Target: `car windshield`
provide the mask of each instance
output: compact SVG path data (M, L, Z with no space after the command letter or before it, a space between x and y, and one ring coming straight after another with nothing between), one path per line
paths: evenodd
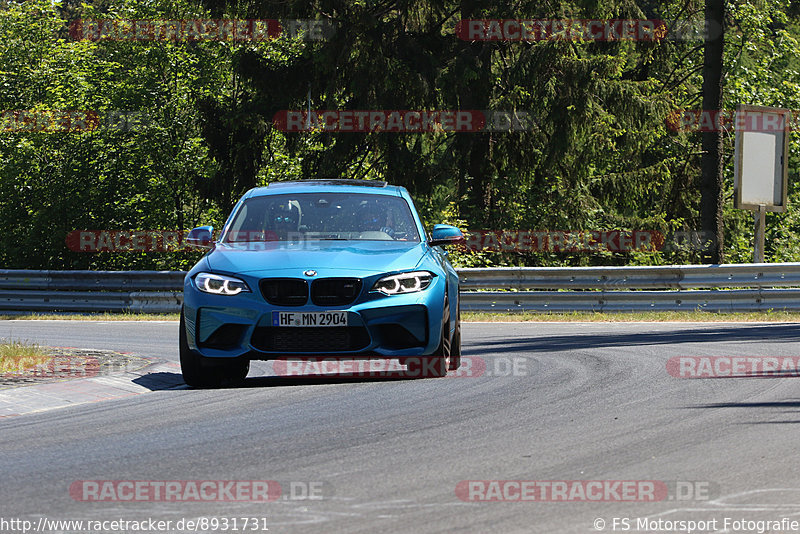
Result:
M409 205L403 198L385 195L319 192L313 193L283 194L259 196L247 199L238 210L222 240L226 243L264 241L345 240L390 240L416 242L420 241L419 233Z

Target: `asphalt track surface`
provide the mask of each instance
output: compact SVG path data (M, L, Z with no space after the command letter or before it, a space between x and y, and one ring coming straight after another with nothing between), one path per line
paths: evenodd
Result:
M800 379L793 377L684 379L667 373L667 360L684 356L800 357L800 324L601 323L464 324L463 355L487 366L483 375L426 379L275 378L270 363L255 363L243 388L196 391L182 386L180 373L161 373L144 394L0 419L0 519L164 520L257 517L269 532L599 532L688 532L674 528L666 531L666 521L708 521L706 532L757 532L758 523L724 523L725 519L757 521L800 520L800 469L797 452L800 435ZM23 339L49 345L118 350L157 360L177 361L177 322L1 321L0 338ZM288 497L272 502L86 502L70 497L69 486L78 480L278 480ZM603 502L467 502L457 496L458 483L471 480L602 481L656 481L671 489L670 496L658 502L626 502L613 497ZM304 499L303 488L315 491L319 499ZM794 532L772 526L767 532Z

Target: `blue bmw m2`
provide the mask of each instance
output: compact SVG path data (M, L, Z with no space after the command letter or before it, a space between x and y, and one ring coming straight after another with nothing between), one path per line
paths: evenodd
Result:
M216 243L212 239L213 227L194 228L187 237L190 244L210 249L188 273L184 282L184 302L180 322L180 362L185 383L195 387L212 387L244 381L252 360L319 359L329 357L360 359L397 359L410 376L441 376L459 367L461 350L459 280L442 247L465 240L459 228L437 224L428 235L406 189L371 180L300 180L275 183L248 191L236 204Z

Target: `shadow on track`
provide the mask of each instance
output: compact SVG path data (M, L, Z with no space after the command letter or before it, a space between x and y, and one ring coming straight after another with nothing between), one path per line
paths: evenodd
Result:
M410 376L403 372L370 372L360 373L356 376L345 374L312 374L293 376L260 376L247 378L242 387L277 387L296 386L319 385L346 384L368 382L387 382L417 380L425 380L417 376Z
M179 373L163 372L156 372L154 373L149 373L136 378L132 382L153 391L158 391L174 389L185 384L182 375Z
M712 403L698 406L686 407L689 409L716 408L800 408L800 400L793 400L791 401L780 401L758 402L740 402Z
M800 342L800 324L792 323L716 327L665 332L617 333L602 333L582 334L577 331L574 335L534 336L495 341L478 341L470 343L471 349L528 351L533 352L553 352L610 347L621 347L691 343L746 341L760 342L767 340L772 343L788 342Z
M249 377L240 385L217 388L215 389L242 388L275 387L344 384L370 382L384 382L418 380L426 379L415 376L410 376L402 372L384 372L360 373L356 376L344 374L312 374L293 376L261 376ZM190 388L186 385L180 373L158 372L144 375L131 381L152 391L174 390Z
M758 402L737 402L711 403L702 405L685 407L685 409L704 409L727 408L755 408L763 410L766 409L781 409L780 414L796 414L796 410L787 410L790 409L796 409L800 408L800 398L795 400ZM799 424L800 420L775 420L773 421L741 421L735 424L748 425L790 424ZM766 412L760 410L759 414L765 414Z

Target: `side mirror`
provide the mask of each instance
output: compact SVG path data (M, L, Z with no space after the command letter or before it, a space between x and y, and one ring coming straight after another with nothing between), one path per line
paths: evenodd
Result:
M213 240L212 236L213 230L213 226L203 226L192 229L189 233L186 239L187 243L191 246L208 249L212 248Z
M430 246L438 246L464 243L465 239L461 230L454 226L442 224L437 224L433 228L429 242Z

